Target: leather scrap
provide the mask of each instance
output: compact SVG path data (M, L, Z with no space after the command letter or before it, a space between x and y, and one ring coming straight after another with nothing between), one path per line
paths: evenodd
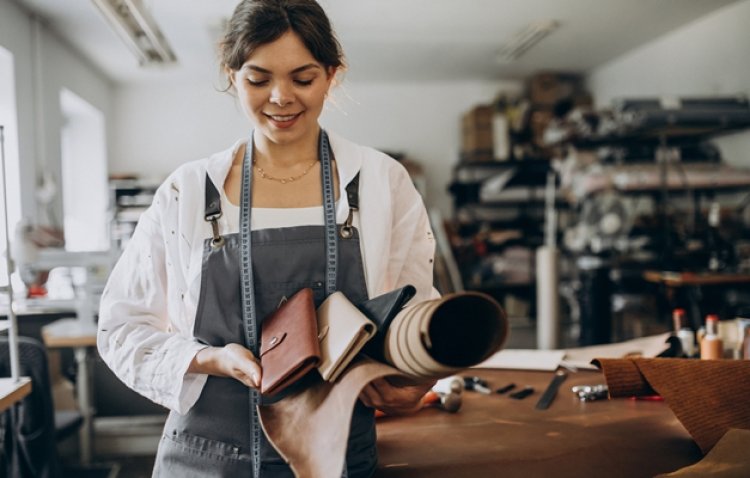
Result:
M654 358L650 359L596 359L593 363L598 364L605 375L611 398L653 394L655 392L662 396L675 415L687 430L704 453L708 453L730 428L750 429L750 407L747 403L747 398L750 394L750 361L734 360L697 360L670 358Z
M259 407L261 425L269 440L290 466L297 477L312 478L340 478L343 469L351 418L351 412L362 389L373 380L387 376L399 375L406 376L391 366L365 358L351 363L335 383L321 381L276 403Z

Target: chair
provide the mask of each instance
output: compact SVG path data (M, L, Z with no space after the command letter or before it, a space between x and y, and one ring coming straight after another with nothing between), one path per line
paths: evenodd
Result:
M34 339L20 336L18 341L20 372L21 376L29 376L32 381L32 392L16 406L9 409L0 418L0 475L5 471L5 476L16 478L61 478L62 472L57 453L56 443L78 430L83 422L81 415L77 412L54 412L47 353L43 344ZM3 336L0 340L0 375L10 376L10 365L8 339Z

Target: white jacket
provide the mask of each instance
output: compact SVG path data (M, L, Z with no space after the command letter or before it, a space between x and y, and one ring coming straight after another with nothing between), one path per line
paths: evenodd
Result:
M195 354L204 347L193 338L194 321L199 298L203 243L211 234L211 226L204 219L204 187L206 170L217 188L223 185L236 151L244 140L236 143L232 148L205 159L188 163L180 167L158 188L152 205L142 216L131 239L111 274L101 300L97 341L99 352L106 363L127 386L155 402L184 415L196 402L207 379L207 375L186 373ZM432 286L433 274L434 240L423 202L404 168L390 157L373 149L360 146L329 133L342 188L360 171L360 210L354 221L359 230L368 294L373 297L407 284L415 285L418 293L411 303L438 297ZM337 223L343 223L348 214L347 194L341 194L337 206ZM219 222L222 235L228 233L226 220L222 218Z

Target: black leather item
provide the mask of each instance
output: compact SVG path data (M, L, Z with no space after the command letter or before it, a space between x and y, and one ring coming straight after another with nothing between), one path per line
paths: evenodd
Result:
M385 335L392 321L401 309L413 298L416 293L416 288L410 284L400 288L360 303L356 305L364 314L376 324L377 330L376 334L368 342L363 349L363 353L379 361L385 361L384 350Z
M206 175L205 182L205 220L210 221L219 217L222 215L221 206L221 197L219 192L208 175Z

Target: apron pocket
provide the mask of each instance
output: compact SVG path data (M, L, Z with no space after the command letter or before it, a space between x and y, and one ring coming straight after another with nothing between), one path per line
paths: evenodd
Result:
M170 434L166 434L162 437L155 462L152 477L167 478L177 477L182 478L226 478L242 476L246 476L252 465L252 459L250 455L240 453L239 448L231 444L174 431Z

